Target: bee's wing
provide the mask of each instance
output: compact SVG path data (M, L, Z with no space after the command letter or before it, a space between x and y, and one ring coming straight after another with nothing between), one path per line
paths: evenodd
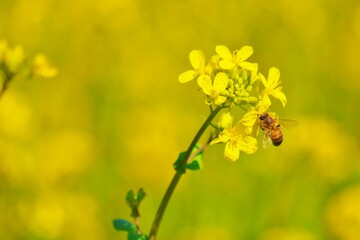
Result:
M269 131L264 131L264 133L262 139L263 146L264 148L268 148L272 143L271 139L269 135Z
M279 123L281 127L283 127L287 129L293 128L299 125L299 124L296 120L286 119L279 119L278 122Z

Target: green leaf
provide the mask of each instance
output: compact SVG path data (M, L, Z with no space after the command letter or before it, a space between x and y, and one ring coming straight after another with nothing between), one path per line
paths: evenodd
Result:
M173 166L176 171L182 171L182 173L185 173L185 169L181 169L181 162L186 152L181 152L178 157L176 161L174 162Z
M203 167L203 152L200 153L195 157L191 163L187 164L186 168L190 170L201 170Z
M190 170L201 170L203 167L203 151L202 151L196 155L191 162L192 163L187 164L186 168ZM196 145L193 151L194 152L198 150L200 146Z
M135 231L131 231L133 232L129 232L128 236L128 240L148 240L148 237L146 235L140 234L140 235Z
M136 229L136 227L131 223L124 219L116 219L113 221L113 225L116 230L121 231L126 231L130 233L131 231L135 231Z
M143 189L144 188L140 188L138 191L137 195L137 199L139 203L139 205L141 201L145 198L146 194Z
M199 170L201 169L197 161L192 161L191 163L187 164L186 168L190 170Z
M135 197L134 192L133 190L129 190L126 195L126 201L131 208L136 205L136 201Z
M178 157L178 158L173 165L176 171L182 171L184 174L186 169L193 170L199 170L203 168L203 152L198 153L192 160L191 162L187 164L185 168L182 169L181 166L181 162L186 152L181 152ZM193 149L192 154L197 151L200 147L197 143Z

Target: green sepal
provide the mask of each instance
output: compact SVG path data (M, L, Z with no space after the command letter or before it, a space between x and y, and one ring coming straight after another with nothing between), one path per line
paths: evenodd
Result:
M131 223L128 221L124 219L116 219L113 221L113 225L116 230L121 231L126 231L130 233L131 232L136 231L136 226Z

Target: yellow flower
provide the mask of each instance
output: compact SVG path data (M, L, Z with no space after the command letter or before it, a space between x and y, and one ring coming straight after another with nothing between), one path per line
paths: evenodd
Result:
M197 79L198 84L202 89L206 95L208 95L211 100L217 105L224 103L227 99L225 96L221 96L220 94L225 91L228 84L229 80L228 76L224 73L218 73L215 77L215 78L212 84L212 82L211 77L207 75L203 75L199 76L198 81Z
M240 121L244 125L246 134L251 134L254 126L257 121L258 117L258 112L256 110L252 109L247 112Z
M260 78L265 88L262 92L262 96L268 95L280 100L284 108L286 106L287 100L285 94L281 91L282 87L278 85L280 85L281 81L279 81L280 76L280 72L277 68L273 67L269 69L268 77L267 81L266 78L261 74L260 73Z
M253 54L253 48L250 46L245 46L240 49L240 50L236 51L232 54L228 48L226 46L222 45L218 45L215 49L217 53L222 59L219 63L220 67L227 70L233 69L236 66L238 66L251 71L252 72L257 72L259 66L255 63L251 63L244 61L247 59Z
M205 75L205 68L206 70L205 63L205 57L204 53L200 50L194 50L190 52L189 56L190 62L194 69L186 71L179 75L179 82L181 83L185 83L192 80L196 78L200 75Z
M326 209L326 218L329 231L333 239L355 240L359 239L360 233L360 208L359 204L360 198L360 185L354 185L333 196Z
M41 54L37 54L34 58L33 63L33 74L36 76L48 78L54 77L58 74L58 70L50 65L45 55Z
M5 62L8 68L11 72L16 72L21 68L24 63L25 59L25 55L24 51L22 47L18 45L19 46L16 46L12 49L8 48L5 54Z
M258 148L258 143L255 138L248 135L249 128L243 124L247 121L240 120L233 128L232 125L232 117L228 115L223 115L220 121L221 121L220 125L225 129L221 132L220 132L217 138L213 140L210 144L222 143L226 143L224 153L224 158L228 159L232 161L236 161L239 157L240 151L244 152L248 154L253 154Z

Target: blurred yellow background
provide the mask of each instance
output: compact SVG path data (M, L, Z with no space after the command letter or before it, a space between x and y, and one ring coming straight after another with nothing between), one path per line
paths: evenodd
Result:
M286 131L283 145L279 148L261 149L254 155L242 155L239 161L231 164L222 158L223 145L211 147L205 153L204 171L187 173L178 186L166 212L158 235L159 239L193 239L316 240L321 239L358 240L360 235L360 134L358 106L360 102L360 2L356 0L254 1L223 0L219 1L202 1L107 0L103 1L65 0L0 0L0 39L5 39L12 45L21 44L30 56L41 51L61 73L54 79L15 80L0 101L0 239L126 239L126 234L113 230L112 219L120 217L130 219L124 196L128 190L143 187L148 194L141 207L141 227L148 232L159 203L174 172L172 165L180 151L184 151L209 112L202 95L194 82L182 86L177 82L178 74L190 68L188 53L194 49L202 49L208 58L213 54L216 45L223 44L234 50L246 45L253 45L255 53L248 61L259 63L260 72L266 75L271 66L279 67L288 105L284 110L278 102L272 107L281 117L295 119L301 124L295 129Z

